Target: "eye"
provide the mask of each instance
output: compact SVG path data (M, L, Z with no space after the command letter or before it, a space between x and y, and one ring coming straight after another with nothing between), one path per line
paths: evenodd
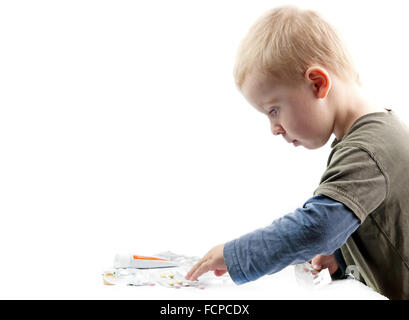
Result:
M277 107L273 107L269 112L269 115L270 113L273 117L274 116L278 115L278 108Z

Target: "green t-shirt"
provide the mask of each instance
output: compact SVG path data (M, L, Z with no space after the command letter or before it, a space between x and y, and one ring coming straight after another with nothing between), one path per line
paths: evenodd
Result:
M409 299L409 129L389 108L386 112L378 112L365 115L359 118L341 140L335 139L331 146L332 150L328 159L327 168L322 177L318 188L314 191L314 195L322 194L342 203L351 209L362 223L341 248L342 253L347 265L358 267L360 279L375 290L391 299Z

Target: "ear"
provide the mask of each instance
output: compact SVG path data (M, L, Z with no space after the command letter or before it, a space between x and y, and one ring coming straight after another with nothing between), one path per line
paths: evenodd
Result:
M309 81L312 87L314 94L317 98L322 99L326 98L331 88L331 79L329 73L323 68L319 67L315 66L317 67L311 67L307 70L305 74L305 78Z

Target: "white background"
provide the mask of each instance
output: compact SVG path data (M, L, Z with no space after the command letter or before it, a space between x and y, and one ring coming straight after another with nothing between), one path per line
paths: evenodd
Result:
M409 26L406 1L183 1L15 1L0 1L0 276L0 298L103 298L101 276L102 270L111 267L115 253L135 253L149 255L168 250L180 254L202 256L213 246L269 224L275 219L301 206L313 193L325 168L330 146L313 151L294 147L271 134L267 118L250 108L235 87L232 72L237 46L255 19L270 8L287 2L319 11L339 30L348 43L367 91L378 103L392 108L408 123L409 119L407 100L408 49L406 35ZM285 293L285 286L276 289Z

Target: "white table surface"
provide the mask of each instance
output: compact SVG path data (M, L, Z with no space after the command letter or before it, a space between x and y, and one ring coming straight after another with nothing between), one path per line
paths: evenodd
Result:
M24 276L10 272L3 274L0 290L0 299L76 299L85 300L92 299L115 300L120 299L131 300L176 300L180 299L193 300L253 300L257 299L264 300L287 299L318 299L331 300L335 299L370 300L383 300L388 299L356 280L337 280L321 288L310 290L299 285L295 280L294 266L290 266L272 275L265 276L255 281L239 286L234 284L230 279L208 283L203 290L193 287L183 287L179 289L165 287L158 284L149 286L103 285L103 271L96 268L69 271L56 268L47 270L45 269L41 272L30 272L29 268Z
M208 284L203 290L196 288L168 288L157 284L154 286L143 286L139 287L129 286L102 285L102 277L101 280L101 286L95 292L96 296L101 299L165 299L173 299L171 300L184 299L192 300L201 299L227 299L240 300L244 299L248 300L257 299L264 300L287 299L320 299L331 300L336 299L347 300L387 300L387 298L356 280L350 279L333 281L329 284L321 288L312 289L308 289L299 285L296 281L294 274L294 267L290 266L275 274L266 276L252 282L239 286L230 281L212 284Z

